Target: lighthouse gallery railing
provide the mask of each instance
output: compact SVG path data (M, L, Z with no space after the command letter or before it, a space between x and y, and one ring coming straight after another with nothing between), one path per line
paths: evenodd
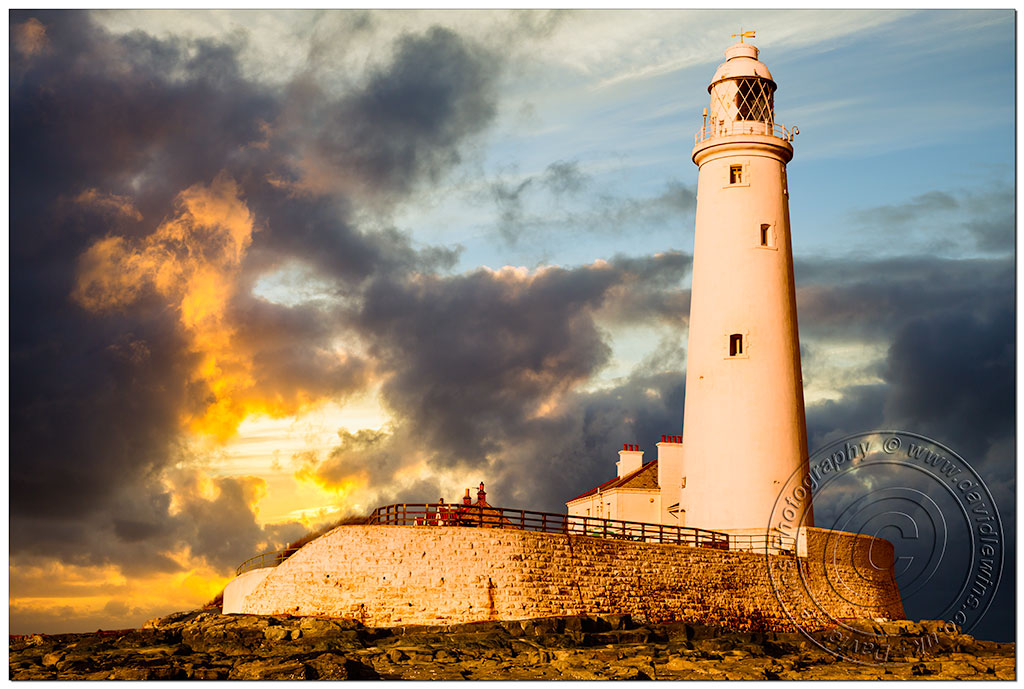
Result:
M774 535L738 535L696 528L503 508L439 503L400 503L377 508L370 516L368 525L424 526L452 526L486 528L500 528L674 545L767 554L795 553L795 538ZM235 570L238 575L254 569L277 566L299 549L293 549L264 553L248 559Z
M726 123L719 123L707 122L694 136L694 144L713 138L735 135L751 134L769 136L782 139L791 142L799 131L796 126L791 130L779 123L772 122L740 120Z

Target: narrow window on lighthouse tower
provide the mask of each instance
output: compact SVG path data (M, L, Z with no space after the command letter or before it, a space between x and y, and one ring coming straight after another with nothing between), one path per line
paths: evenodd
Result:
M729 178L730 184L743 184L743 165L730 165L730 176Z
M743 338L742 334L730 334L729 355L732 357L743 355Z
M770 248L774 246L774 239L772 229L770 224L760 224L760 246Z

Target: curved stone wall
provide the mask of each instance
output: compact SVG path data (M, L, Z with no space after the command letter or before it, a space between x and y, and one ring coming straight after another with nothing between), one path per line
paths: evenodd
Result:
M695 621L719 623L739 629L789 629L793 627L774 592L764 555L569 535L489 528L345 525L308 544L268 574L248 595L230 597L241 604L224 612L329 616L356 619L367 625L384 627L408 624L444 624L582 614L626 613L646 616L653 621ZM902 619L904 614L892 572L892 545L883 540L810 528L807 535L808 557L799 559L809 593L837 617ZM837 589L830 580L843 582Z
M273 572L273 568L266 567L248 571L236 577L225 587L223 595L222 612L231 612L240 611L245 604L245 600L266 577Z

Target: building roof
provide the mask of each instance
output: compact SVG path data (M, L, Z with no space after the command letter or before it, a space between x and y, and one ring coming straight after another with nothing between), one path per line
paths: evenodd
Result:
M643 465L638 469L622 477L616 477L568 501L571 502L595 494L599 491L604 492L614 489L648 489L655 490L659 489L657 467L658 460L655 459Z

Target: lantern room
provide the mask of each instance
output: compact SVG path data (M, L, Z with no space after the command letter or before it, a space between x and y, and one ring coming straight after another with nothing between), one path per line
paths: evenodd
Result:
M726 61L719 66L708 88L710 96L710 107L705 112L704 126L696 138L697 142L714 137L744 134L756 134L774 136L788 140L792 138L785 128L775 123L774 114L774 96L777 86L768 68L758 60L758 48L742 41L725 50Z

